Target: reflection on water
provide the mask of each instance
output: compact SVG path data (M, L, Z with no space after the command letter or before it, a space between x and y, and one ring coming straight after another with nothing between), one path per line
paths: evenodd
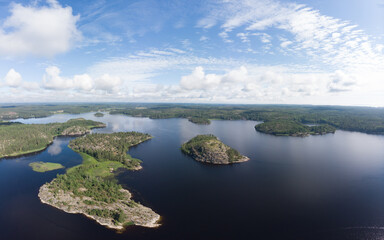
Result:
M60 154L62 150L62 146L65 142L61 140L57 139L53 142L53 143L47 150L48 153L52 156L58 155Z
M40 203L37 198L38 188L64 170L41 174L34 173L27 165L32 161L48 161L61 163L68 168L81 162L81 157L66 146L71 138L57 138L47 150L37 155L10 160L0 161L0 239L36 239L220 239L384 239L384 137L353 132L338 131L334 134L301 138L273 136L255 132L256 121L212 121L212 125L196 125L184 119L163 119L157 120L105 114L102 118L94 117L93 113L76 115L62 114L40 119L19 120L26 123L64 122L72 118L82 117L106 123L106 128L93 130L93 132L135 131L150 133L154 138L131 149L129 153L143 161L143 170L119 174L119 182L133 193L134 199L152 208L163 216L163 226L155 230L131 226L124 234L119 234L98 225L82 216L67 214ZM181 153L180 145L196 135L213 133L224 142L250 158L249 162L228 166L215 166L199 163ZM24 231L17 231L22 225Z

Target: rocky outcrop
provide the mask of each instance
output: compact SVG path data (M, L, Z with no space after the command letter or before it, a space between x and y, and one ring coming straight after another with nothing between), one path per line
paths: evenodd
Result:
M244 162L249 160L249 158L240 154L239 152L223 143L214 136L212 135L199 135L193 138L182 146L182 151L196 160L201 162L213 164L228 164Z
M130 225L136 225L153 228L159 226L158 221L160 220L160 216L151 209L131 200L131 195L128 190L122 189L121 190L125 195L125 199L112 203L108 203L97 201L89 197L82 197L82 198L74 196L71 192L66 192L62 190L55 191L50 188L50 183L45 183L40 189L38 195L42 203L50 205L68 213L77 214L82 214L94 220L100 224L109 228L120 230L124 229L125 226ZM113 215L114 212L124 216L124 220L120 222ZM102 214L96 214L97 210L104 213L112 213L112 215ZM86 189L79 189L79 191L86 191Z
M64 136L81 136L87 134L91 132L91 130L85 127L77 126L72 126L62 131L61 135Z

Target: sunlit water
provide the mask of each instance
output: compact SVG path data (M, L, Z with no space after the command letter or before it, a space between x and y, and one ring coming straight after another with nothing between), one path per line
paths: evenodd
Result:
M68 214L40 202L37 195L40 186L54 178L57 173L65 173L63 169L45 173L34 173L28 165L32 161L58 162L68 168L81 163L81 157L66 146L72 138L58 138L43 153L17 158L0 160L0 239L182 239L384 239L384 137L353 132L338 131L334 134L301 138L271 136L256 132L254 126L258 122L250 121L212 121L211 125L196 125L184 119L171 119L155 120L107 114L99 119L91 113L77 115L61 114L39 119L17 120L26 123L64 122L69 119L80 117L105 122L108 128L95 130L92 132L138 131L152 134L154 138L133 148L129 152L132 156L143 160L143 169L135 172L123 172L118 177L121 184L132 192L135 200L153 209L162 216L162 227L155 229L130 227L122 234L115 233L80 215ZM196 135L205 133L213 133L224 142L250 158L248 162L227 166L215 166L199 163L181 153L180 145Z

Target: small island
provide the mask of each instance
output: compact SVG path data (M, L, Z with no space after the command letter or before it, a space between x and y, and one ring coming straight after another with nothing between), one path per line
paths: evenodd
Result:
M269 121L256 125L255 128L258 131L263 133L270 134L278 136L294 136L303 137L311 135L321 135L329 133L335 133L336 128L332 126L324 124L325 125L308 126L303 124L299 122L286 120L272 120L274 121Z
M209 119L205 118L197 117L192 117L188 118L189 121L196 124L205 125L209 125L211 123Z
M213 164L228 164L244 162L249 160L249 158L240 154L238 151L226 145L219 140L216 136L210 134L208 135L198 135L182 145L181 150L186 154L190 156L196 160L196 161Z
M98 112L93 115L96 117L102 117L105 115L103 113L99 112Z
M72 119L64 123L34 124L8 123L0 126L0 158L7 157L13 157L36 152L44 150L49 144L51 144L56 136L80 136L91 132L91 129L96 128L101 128L107 126L103 123L80 118L78 119Z
M115 178L115 170L122 169L137 170L141 168L139 159L132 158L127 152L130 147L151 139L151 135L135 132L121 132L109 134L92 134L77 138L70 142L69 147L80 154L83 158L83 163L67 170L66 174L59 175L52 181L43 185L39 191L39 197L42 202L62 210L68 213L79 213L97 221L100 224L113 229L121 230L130 225L137 225L147 227L157 227L160 216L151 209L133 201L130 192L122 187Z
M33 162L28 165L33 168L31 169L36 172L41 172L41 173L49 171L51 171L64 168L64 166L58 163L44 162Z

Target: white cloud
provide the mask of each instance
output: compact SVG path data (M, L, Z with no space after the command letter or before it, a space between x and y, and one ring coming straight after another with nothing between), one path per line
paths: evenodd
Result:
M93 79L87 74L83 74L79 75L75 75L73 78L73 83L74 87L82 90L89 91L94 87Z
M12 87L19 87L22 83L22 78L21 74L17 72L12 68L12 70L11 68L7 74L6 74L5 78L5 82L7 86Z
M73 81L72 79L64 78L60 76L60 72L61 72L59 68L55 66L51 66L51 67L46 68L45 73L43 77L43 87L47 89L60 90L68 89L73 87Z
M0 55L7 56L33 55L42 56L51 56L68 51L73 45L73 43L81 38L81 34L76 26L79 16L74 16L71 7L62 7L56 0L48 0L48 6L38 6L32 5L28 6L24 6L20 4L11 4L11 15L5 19L0 27Z
M203 67L199 66L200 67L196 67L194 71L190 75L182 77L180 83L181 87L182 87L189 90L192 89L207 89L215 87L219 85L221 81L220 77L214 74L205 74Z
M120 77L114 76L110 76L109 74L105 74L100 77L96 79L95 84L97 89L102 90L108 93L113 93L118 92L122 84L122 79L121 81Z
M252 32L263 37L260 39L264 43L271 43L271 38L266 36L264 31L268 31L272 29L280 35L288 33L291 38L279 43L282 48L290 47L292 57L304 54L318 63L324 63L331 67L337 65L344 68L354 68L358 67L369 68L384 68L384 57L382 53L383 49L382 44L375 44L373 39L353 25L346 21L324 15L316 10L301 4L281 2L274 0L252 0L238 1L229 0L225 1L220 1L210 10L209 14L198 22L198 27L207 28L211 28L216 25L220 25L221 30L220 35L225 42L231 42L232 38L231 33L235 30L244 31L248 33L239 33L235 34L244 42L252 41L249 37Z

